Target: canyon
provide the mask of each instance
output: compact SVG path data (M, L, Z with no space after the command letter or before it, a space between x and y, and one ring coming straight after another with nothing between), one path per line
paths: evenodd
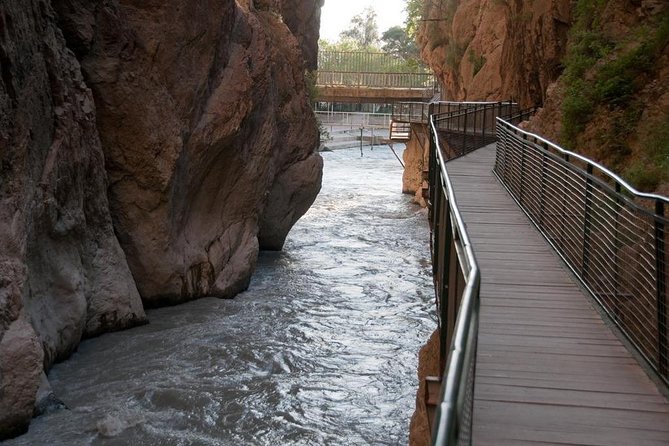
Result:
M667 194L669 186L669 4L660 0L609 1L585 0L537 0L530 2L515 0L435 0L422 3L423 20L418 28L417 36L422 58L437 75L442 86L442 99L458 101L514 100L523 108L539 106L539 113L525 126L530 130L597 161L618 172L634 186L643 191L656 191Z
M309 207L321 187L322 158L317 154L318 132L304 80L305 70L314 67L321 2L317 0L168 2L60 0L8 0L0 5L0 417L0 438L12 437L26 430L31 417L54 401L45 373L53 364L68 357L84 338L148 322L143 308L183 302L205 296L230 297L247 288L260 249L280 250L291 227Z

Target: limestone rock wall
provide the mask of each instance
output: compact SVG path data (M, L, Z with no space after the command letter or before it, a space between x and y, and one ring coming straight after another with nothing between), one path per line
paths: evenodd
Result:
M434 0L425 2L425 17L430 20L423 22L418 36L423 58L436 73L442 84L443 89L442 98L449 100L498 100L515 99L525 106L542 104L546 97L546 89L559 75L561 70L560 63L565 51L570 21L570 0L537 0L530 2L519 0L498 1L486 0Z
M20 432L30 419L43 368L69 355L83 337L144 322L145 317L139 295L124 255L114 234L106 193L107 186L103 155L96 123L95 104L90 90L85 84L77 61L56 25L54 12L48 2L37 0L5 0L0 7L0 438Z
M312 202L320 187L321 157L313 151L318 145L317 127L308 102L304 82L304 65L299 44L276 10L281 5L257 2L255 6L229 1L184 2L180 0L150 2L123 0L104 6L84 0L56 0L68 41L78 50L83 69L98 106L98 120L110 182L110 199L114 225L145 304L153 305L210 295L228 298L247 287L261 242L269 248L280 248L290 227ZM96 23L91 32L83 33L81 23Z
M317 153L318 133L304 83L305 60L301 48L314 48L320 3L316 0L293 1L294 10L280 2L232 0L181 1L94 0L4 0L0 5L0 331L0 439L21 432L30 420L42 372L55 361L66 358L84 337L145 322L144 306L178 302L203 296L231 297L248 285L260 247L280 249L291 226L307 210L320 189L322 161ZM295 16L284 24L281 10L312 12L304 21Z
M403 160L405 165L403 173L403 185L402 192L406 194L410 194L414 196L413 201L423 207L428 206L422 194L423 186L427 186L422 173L428 169L429 157L429 139L426 126L422 124L411 124L410 138L406 145L403 155Z
M283 19L292 32L297 38L303 53L307 65L307 69L311 71L317 69L318 55L318 40L320 33L320 28L321 8L324 4L324 0L282 0L282 13Z

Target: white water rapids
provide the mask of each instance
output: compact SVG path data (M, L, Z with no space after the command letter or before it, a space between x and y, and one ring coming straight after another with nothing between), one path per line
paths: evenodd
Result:
M426 214L401 193L402 167L385 145L360 155L360 148L324 153L325 163L323 189L315 204L293 229L282 253L262 253L249 290L231 300L203 299L183 305L148 311L151 324L85 341L70 359L54 367L48 375L57 396L69 407L34 419L28 434L6 442L7 446L33 445L407 445L410 416L415 408L417 353L435 326Z

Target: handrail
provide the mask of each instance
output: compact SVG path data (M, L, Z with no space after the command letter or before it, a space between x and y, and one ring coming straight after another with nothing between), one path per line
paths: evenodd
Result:
M667 281L669 274L666 247L669 242L669 220L665 213L669 198L659 195L640 192L607 168L584 156L564 149L540 136L521 129L498 117L498 147L494 172L532 222L562 258L579 280L665 383L669 384L669 368L667 322Z
M453 111L437 115L435 119L437 129L444 144L442 148L446 149L449 159L465 155L496 140L496 118L502 116L508 116L519 113L519 108L517 103L509 101L466 104L463 108L459 107Z
M471 444L471 438L475 363L478 332L480 272L466 227L459 209L440 144L434 114L430 118L430 193L432 228L432 254L435 285L439 310L440 338L440 363L444 366L442 379L441 402L436 410L432 432L432 444L440 446L448 444Z
M561 154L570 158L577 159L592 166L626 189L630 194L643 199L659 200L669 204L669 198L661 195L641 192L636 189L619 176L604 166L578 153L567 150L548 140L540 136L522 129L509 123L503 117L497 119L515 131L537 140L537 141L547 145Z
M321 87L330 86L362 87L377 88L394 88L432 90L434 89L435 79L433 75L428 73L374 72L358 71L318 71L316 79L316 85Z

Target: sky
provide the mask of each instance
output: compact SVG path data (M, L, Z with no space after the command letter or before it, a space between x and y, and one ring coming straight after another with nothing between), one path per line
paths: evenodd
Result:
M325 0L321 15L320 38L333 42L338 40L339 34L349 27L350 21L353 16L362 12L366 7L370 6L375 9L377 16L377 22L379 31L379 35L389 28L396 25L403 25L405 18L404 8L405 6L405 0Z

